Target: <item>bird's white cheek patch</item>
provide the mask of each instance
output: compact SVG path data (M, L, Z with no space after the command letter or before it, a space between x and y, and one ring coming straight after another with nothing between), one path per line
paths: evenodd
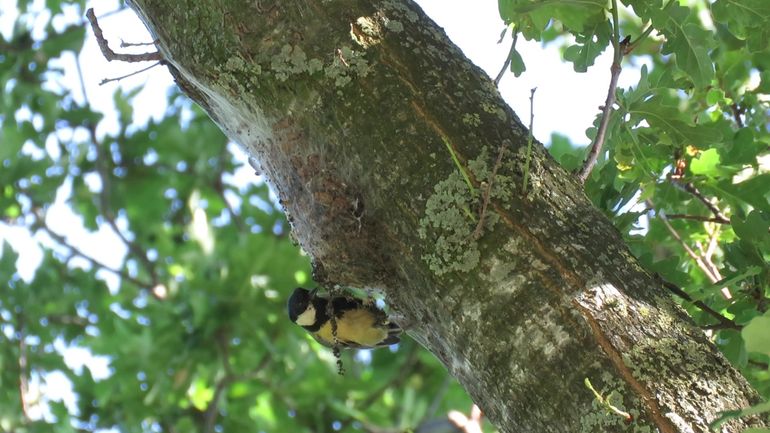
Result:
M316 318L316 314L314 306L309 305L307 309L297 317L296 323L301 326L310 326L315 324Z

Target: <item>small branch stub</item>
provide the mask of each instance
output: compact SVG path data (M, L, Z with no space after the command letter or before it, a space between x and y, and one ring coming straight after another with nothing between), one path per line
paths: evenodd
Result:
M531 155L533 138L534 116L534 95L537 88L536 86L530 90L530 113L529 132L528 136L527 149L526 160L524 168L524 174L523 178L522 185L523 194L526 195L527 191L527 186L528 182L530 165L531 161Z

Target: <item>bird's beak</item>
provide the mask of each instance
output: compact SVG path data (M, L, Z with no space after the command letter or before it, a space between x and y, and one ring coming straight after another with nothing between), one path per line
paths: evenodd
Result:
M318 287L317 287L312 290L311 289L310 296L311 298L315 297L318 290Z

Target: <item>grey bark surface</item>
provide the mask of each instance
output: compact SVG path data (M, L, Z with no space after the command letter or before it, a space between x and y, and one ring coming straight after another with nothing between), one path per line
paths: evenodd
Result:
M439 358L502 432L648 431L703 432L720 411L749 406L758 396L674 303L659 283L639 266L610 222L589 203L576 179L557 165L537 142L528 168L524 166L528 131L500 97L490 78L469 62L444 34L413 2L403 0L211 1L134 0L132 5L155 37L179 86L258 161L288 213L295 236L314 261L317 279L326 284L381 289L389 305L412 324L409 334ZM585 384L586 378L604 398L635 417L630 422L602 406ZM724 432L765 425L760 419L748 419L724 425ZM474 236L487 187L491 198L478 236ZM529 171L527 190L522 185L525 169Z

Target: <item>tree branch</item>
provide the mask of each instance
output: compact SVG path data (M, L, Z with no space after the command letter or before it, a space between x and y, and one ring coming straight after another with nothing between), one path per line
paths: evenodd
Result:
M52 315L44 317L47 322L51 324L68 325L74 325L83 328L88 326L89 322L87 319L79 316L74 316L61 314L59 315Z
M146 290L152 292L152 285L142 281L130 275L126 272L106 265L100 262L94 258L86 254L76 247L68 242L65 237L55 232L43 223L39 228L44 231L59 244L69 249L73 254L86 260L94 266L114 274L132 283L138 287Z
M147 46L151 45L154 46L160 41L157 39L151 42L135 43L128 43L121 39L121 42L120 47L122 48L140 46Z
M640 35L639 37L629 43L625 46L623 51L624 55L630 54L641 42L643 40L650 35L650 33L655 29L650 21L645 29ZM673 4L673 0L669 0L663 7L662 10L665 11Z
M204 433L211 433L215 432L216 423L220 400L226 389L233 383L240 380L249 380L262 370L267 367L271 359L269 351L266 351L255 368L248 373L240 375L233 372L229 357L229 344L227 334L221 330L217 330L215 338L215 343L221 359L222 365L225 375L218 380L215 386L215 391L212 399L207 406L204 415Z
M677 231L671 225L665 214L661 211L656 211L656 214L661 220L671 234L682 246L686 252L696 263L713 284L722 279L720 274L712 272L712 270L693 249L687 245ZM651 206L653 204L648 200L647 204Z
M16 319L16 324L18 336L18 344L19 354L18 358L19 374L19 395L23 419L26 423L30 421L27 397L28 391L28 363L25 324L24 315L22 311L18 311Z
M667 214L666 216L670 219L685 219L722 224L732 224L729 220L722 219L717 217L708 217L696 215L678 214Z
M368 408L374 403L391 387L397 387L409 377L417 362L417 357L418 347L413 345L406 357L406 359L402 365L398 370L398 373L393 375L389 380L377 389L372 392L369 396L358 405L356 409L360 411L366 410ZM342 421L340 430L344 430L349 424L355 420L355 416L350 416Z
M408 353L404 362L397 372L389 381L373 392L359 405L359 410L365 410L380 398L389 387L397 387L406 380L417 362L418 345L413 345Z
M512 56L515 50L516 45L518 36L518 31L513 31L513 39L510 50L509 49L508 55L500 71L497 75L494 81L495 86L498 86L502 78L510 65Z
M621 70L621 62L623 55L620 39L618 19L618 11L617 0L612 0L613 37L612 41L614 52L613 62L610 69L611 73L611 77L606 100L602 112L599 128L588 155L583 166L578 174L578 178L581 183L585 183L598 159L606 137L606 133L615 100L615 95L617 84Z
M126 54L116 53L110 48L106 39L104 38L102 30L99 25L92 7L86 11L86 16L90 23L100 49L104 57L109 61L116 60L128 62L155 61L163 61L162 55L159 51L139 54Z
M623 56L630 54L641 42L643 40L655 29L650 21L645 29L640 35L639 37L625 45L623 49Z
M691 303L703 311L716 319L718 323L714 325L709 325L702 327L705 329L730 329L741 330L743 327L737 324L732 320L728 319L718 312L714 310L702 301L693 299L692 297L679 287L671 283L666 281L661 278L662 284L674 294Z
M97 137L96 130L96 125L88 122L85 126L89 133L90 138L95 148L96 154L96 162L97 173L101 182L101 189L98 195L99 211L109 226L127 247L130 252L139 259L146 269L151 279L151 286L154 287L158 285L159 281L154 264L148 259L144 250L137 244L131 241L122 233L117 224L114 215L111 210L111 200L109 194L111 190L109 173L106 164L106 160L102 149L103 145ZM84 98L84 103L86 106L90 105L79 59L76 63L81 91ZM161 299L153 289L149 292L157 299ZM93 10L89 9L90 14L93 15Z
M141 69L122 76L107 79L103 79L99 84L100 86L111 82L117 81L121 81L121 80L141 73L153 68L162 64L160 61Z
M232 220L240 231L244 233L248 232L246 225L239 215L227 199L225 195L225 190L223 178L224 173L221 169L221 164L218 168L218 174L213 183L213 188L217 193L223 202ZM229 152L226 145L224 146L220 155L220 161L221 161L228 157Z
M720 223L725 224L729 224L730 220L722 213L720 209L700 192L691 181L685 183L674 180L673 181L675 184L680 186L687 192L691 194L702 202L714 215L718 219Z
M434 418L445 395L448 389L452 382L452 376L447 375L438 391L433 397L431 403L425 413L422 420L419 424L422 424L428 420Z
M719 230L719 226L715 226L715 229L710 231L709 236L709 240L707 245L704 250L702 246L698 241L698 246L701 251L701 256L703 260L712 271L713 274L719 276L720 274L718 267L713 263L712 258L718 244Z
M737 103L733 103L729 106L733 114L733 116L736 122L736 124L739 128L743 128L744 127L744 123L741 117L744 111L742 108L737 105Z

